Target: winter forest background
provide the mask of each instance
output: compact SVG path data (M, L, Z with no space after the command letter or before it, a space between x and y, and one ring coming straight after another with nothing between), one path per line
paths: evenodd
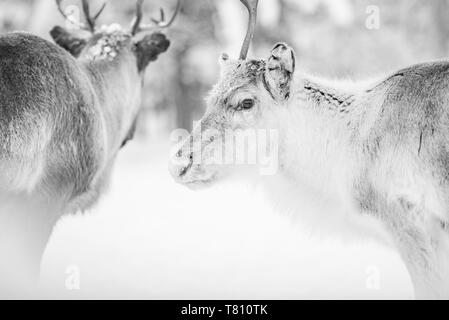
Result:
M274 43L280 40L289 43L296 49L301 68L317 74L332 77L348 77L356 79L380 74L419 61L444 57L448 56L449 32L449 0L262 0L260 4L259 27L256 34L254 56L265 57ZM238 0L186 0L180 18L168 33L173 43L169 55L152 65L147 73L146 94L144 101L144 110L139 129L142 136L150 135L154 131L178 128L190 129L194 120L200 117L204 109L203 98L218 76L218 58L220 53L226 52L236 57L246 28L246 14ZM54 0L0 0L0 31L25 30L49 38L48 31L56 24L63 24L62 19L56 10ZM109 0L107 9L100 18L99 24L119 23L128 27L133 15L135 4L133 0L125 1ZM168 14L176 1L147 0L145 4L146 17L157 16L159 7L164 7ZM378 6L380 10L380 28L369 30L366 26L369 6ZM64 5L78 4L77 0L66 0ZM98 6L102 5L102 0L95 0Z
M346 237L332 238L325 233L305 228L297 217L301 210L313 210L305 205L289 212L282 212L264 201L263 192L238 182L195 193L173 183L167 172L167 158L170 146L168 135L175 128L191 129L193 120L198 120L204 111L203 99L218 77L218 57L223 51L236 58L246 29L246 13L238 0L184 0L184 6L178 19L167 33L172 43L171 49L148 68L137 139L120 154L109 193L92 212L86 215L65 218L58 226L47 251L43 264L41 282L45 292L51 297L190 298L214 299L219 298L412 298L411 285L406 271L395 252L370 240L347 241ZM300 68L320 76L360 79L384 74L414 63L446 57L449 53L449 0L261 0L258 27L250 56L265 57L275 42L282 41L291 44L296 50ZM25 30L49 39L49 30L55 25L64 23L53 0L0 0L0 32ZM107 8L99 19L99 24L119 23L128 27L134 13L135 1L109 0ZM146 19L157 15L161 5L169 15L176 1L146 0L145 5ZM379 9L380 26L373 29L366 26L372 5ZM80 4L75 0L66 0L63 5ZM94 7L101 6L101 1L94 0Z

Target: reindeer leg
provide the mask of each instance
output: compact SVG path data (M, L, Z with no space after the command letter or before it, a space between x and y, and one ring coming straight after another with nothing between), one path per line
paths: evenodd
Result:
M447 270L449 258L449 236L445 234L441 223L433 218L425 208L420 208L401 199L397 199L397 201L390 202L387 207L388 214L383 216L383 220L394 240L401 256L411 276L417 299L442 299L449 298L449 270Z
M52 209L41 206L35 206L27 204L20 205L16 204L7 206L2 206L0 213L0 295L9 298L19 295L28 294L33 294L37 287L39 276L41 259L54 226L56 222L56 215Z

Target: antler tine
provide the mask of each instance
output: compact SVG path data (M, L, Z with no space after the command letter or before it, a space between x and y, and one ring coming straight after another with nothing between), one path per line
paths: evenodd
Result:
M142 31L148 30L152 30L156 28L167 28L171 26L175 20L182 6L182 0L178 0L175 11L172 17L166 22L165 19L165 14L163 9L160 10L160 14L161 16L160 20L151 19L156 26L148 25L143 26L141 24L143 17L142 10L143 0L137 0L136 9L136 16L132 25L131 33L134 35Z
M136 5L136 16L132 25L132 27L131 34L133 35L137 34L140 30L140 25L142 21L143 15L142 11L143 1L145 0L137 0Z
M169 21L165 22L165 14L163 9L161 9L161 20L157 21L156 20L156 25L160 28L167 28L171 26L175 20L181 8L182 4L182 0L178 0L177 3L174 13L170 19Z
M93 32L95 31L95 23L98 18L101 14L105 8L107 3L105 2L97 13L92 17L90 14L89 0L83 0L82 3L83 11L90 31Z
M107 6L107 2L104 2L102 6L94 17L94 20L97 20L102 13L106 7Z
M258 1L260 0L240 0L245 6L247 9L249 14L249 18L248 27L244 42L243 43L240 54L240 60L245 60L247 57L250 45L252 41L255 32L257 20L257 13Z

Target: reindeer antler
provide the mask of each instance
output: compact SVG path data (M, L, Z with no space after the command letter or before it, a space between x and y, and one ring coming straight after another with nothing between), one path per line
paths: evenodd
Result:
M62 7L62 1L64 0L56 0L56 3L59 11L64 18L72 23L77 25L79 28L90 31L91 33L95 32L95 23L98 18L101 14L105 8L107 3L105 2L97 13L93 16L90 15L90 9L88 0L82 0L82 4L83 12L85 16L87 24L87 25L78 21L78 22L73 21L68 15L67 17L67 15Z
M165 12L161 7L160 12L160 20L155 19L151 19L156 26L148 25L142 25L143 14L142 12L143 0L137 0L136 7L136 16L132 25L131 32L133 36L140 32L148 30L152 30L156 28L162 29L163 28L167 28L171 26L175 20L181 8L182 4L182 0L178 0L174 13L171 18L167 21L165 21Z
M248 27L244 42L243 43L240 54L240 60L246 60L249 49L251 43L255 32L257 20L257 13L258 1L260 0L240 0L245 6L247 9L249 14L249 18Z
M105 8L107 3L105 2L95 16L91 17L90 12L89 4L88 0L83 0L82 3L84 15L85 15L88 26L91 32L94 32L95 30L95 23L98 18L101 14Z

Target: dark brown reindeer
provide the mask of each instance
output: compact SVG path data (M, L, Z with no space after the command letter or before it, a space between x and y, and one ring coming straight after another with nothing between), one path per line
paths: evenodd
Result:
M143 25L143 0L138 0L136 6L136 17L129 31L124 30L117 26L98 29L95 23L105 6L95 15L90 15L89 0L82 0L82 7L87 23L78 25L87 32L87 36L80 37L78 32L71 32L61 27L56 27L50 32L57 45L28 33L16 32L0 36L0 263L0 294L11 284L26 284L37 275L42 255L55 224L63 214L80 212L90 208L102 194L108 182L118 151L132 137L141 102L141 96L144 72L148 64L168 49L170 42L160 30L172 24L180 8L179 0L173 18L166 22L162 19L153 25ZM67 18L60 0L56 0L58 9Z
M392 245L398 251L410 274L417 298L449 298L449 64L448 60L420 64L403 69L382 79L359 83L323 80L302 73L298 70L294 52L287 44L275 44L267 59L247 59L248 48L255 29L258 0L241 0L250 11L250 24L239 60L231 60L226 55L222 57L222 72L220 80L209 96L205 115L172 160L170 171L178 182L191 186L210 184L226 174L225 166L207 160L223 148L215 141L223 141L226 129L274 129L278 131L279 175L320 195L338 205L353 219L366 225L381 227Z

